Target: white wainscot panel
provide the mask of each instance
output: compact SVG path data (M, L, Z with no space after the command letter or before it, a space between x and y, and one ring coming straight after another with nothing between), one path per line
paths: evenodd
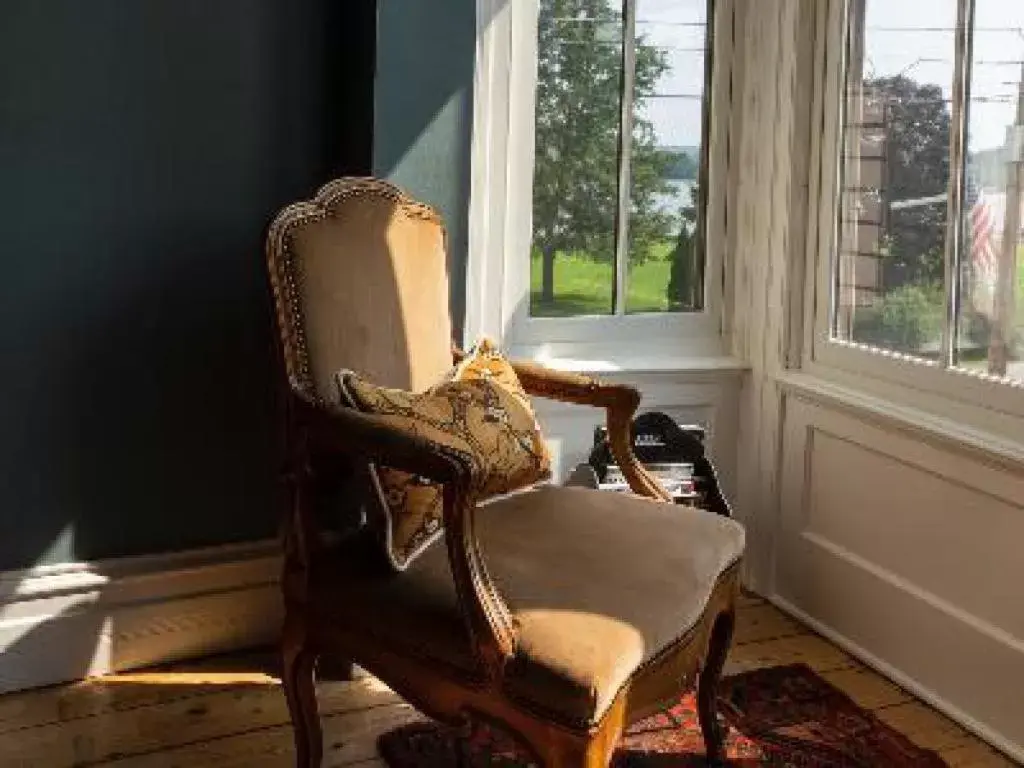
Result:
M702 373L602 374L601 379L629 383L639 388L643 395L640 412L654 410L665 412L680 423L700 423L706 428L708 453L716 465L724 491L729 499L734 499L736 460L738 378L731 374ZM535 399L534 404L552 454L554 478L561 482L576 465L587 460L593 445L594 428L606 421L603 409L566 404L548 400Z
M902 430L899 424L861 421L847 413L788 397L782 459L781 523L776 556L776 591L781 601L819 623L820 627L982 735L1019 756L1024 748L1024 470L986 462Z

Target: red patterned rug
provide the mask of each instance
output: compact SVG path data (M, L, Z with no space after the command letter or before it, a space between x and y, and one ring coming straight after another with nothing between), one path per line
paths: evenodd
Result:
M719 710L730 728L727 743L728 765L739 767L814 768L944 768L947 764L935 753L918 747L805 666L799 664L754 670L726 678L721 683ZM614 768L688 768L707 765L693 695L688 693L678 704L630 727L613 759ZM391 768L450 768L457 765L458 744L451 730L430 723L416 723L385 733L378 741L380 753ZM537 765L536 760L506 734L494 728L480 726L468 742L469 765L515 768Z

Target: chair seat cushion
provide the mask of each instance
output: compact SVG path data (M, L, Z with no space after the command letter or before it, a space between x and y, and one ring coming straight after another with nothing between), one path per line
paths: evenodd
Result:
M719 576L740 559L744 548L744 530L737 522L711 513L622 494L578 488L545 486L487 502L477 509L477 534L489 572L509 606L518 628L518 652L504 679L509 695L574 725L599 721L620 688L641 666L672 645L698 622ZM338 563L338 579L324 591L318 606L341 622L351 623L391 647L466 670L475 669L471 646L459 610L445 546L439 542L417 559L407 571L397 574L374 566L362 555Z

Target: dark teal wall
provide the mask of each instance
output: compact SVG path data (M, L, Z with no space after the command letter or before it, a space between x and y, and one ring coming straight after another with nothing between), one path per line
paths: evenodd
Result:
M464 311L472 113L472 100L476 20L474 0L378 0L378 38L374 131L374 174L392 179L418 198L436 206L444 216L449 235L452 310L458 333Z
M343 57L366 48L345 44L339 3L332 0L0 0L0 566L0 570L47 562L158 552L273 535L276 529L269 319L262 256L264 226L280 205L307 195L339 170L369 171L370 67L362 73ZM363 144L363 168L338 141ZM396 153L394 166L399 179L408 168Z

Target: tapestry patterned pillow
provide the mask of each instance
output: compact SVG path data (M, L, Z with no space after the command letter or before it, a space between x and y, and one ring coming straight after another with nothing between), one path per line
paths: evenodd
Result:
M489 340L485 339L439 384L422 394L375 386L352 371L340 371L336 378L343 401L363 412L374 413L399 427L470 458L473 468L473 489L480 500L526 487L550 476L550 459L532 407L511 365ZM393 568L403 570L441 534L443 523L442 486L404 471L383 466L370 466L370 474L383 515L384 549Z

